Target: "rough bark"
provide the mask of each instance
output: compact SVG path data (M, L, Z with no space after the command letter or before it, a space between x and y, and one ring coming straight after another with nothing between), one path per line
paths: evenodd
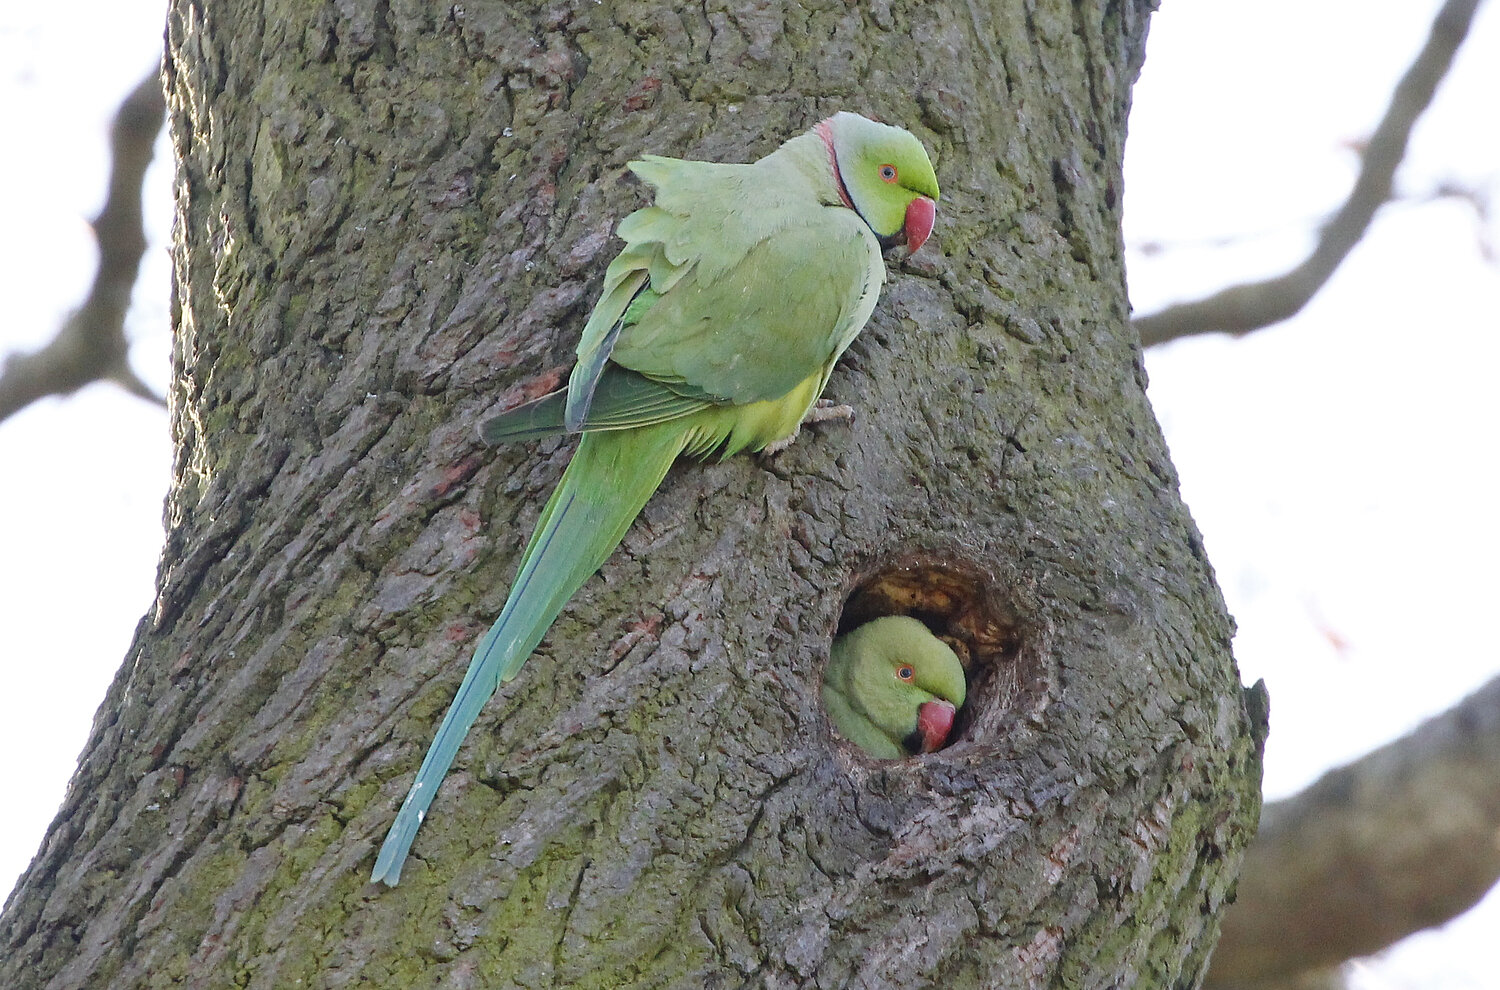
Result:
M171 7L167 71L178 171L176 461L158 596L102 709L62 812L3 916L4 986L1161 987L1197 984L1256 814L1262 696L1242 696L1229 648L1230 626L1150 409L1124 288L1118 205L1126 112L1145 37L1145 3L722 4L209 4L180 0ZM860 407L853 427L825 427L775 459L677 467L614 556L572 601L527 669L490 704L439 795L398 889L368 885L369 863L572 445L480 450L472 428L481 415L558 383L611 245L610 225L644 198L621 167L641 151L747 161L841 107L908 124L937 151L944 196L934 248L898 265L874 320L835 374L829 394ZM971 662L971 700L955 746L912 762L869 761L830 739L817 688L834 628L864 613L912 611L960 640Z

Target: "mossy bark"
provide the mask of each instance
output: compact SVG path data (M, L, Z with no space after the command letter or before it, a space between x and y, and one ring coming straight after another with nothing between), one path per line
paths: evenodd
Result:
M1259 718L1241 696L1224 608L1150 410L1128 314L1120 238L1121 151L1148 3L719 3L267 3L175 1L170 12L166 73L178 169L175 467L158 596L102 709L63 810L4 914L0 984L10 987L1126 987L1194 986L1258 810ZM933 242L893 271L875 319L835 372L828 395L859 407L854 424L823 427L778 457L676 467L617 552L567 607L543 646L485 712L438 797L397 889L366 883L373 855L572 444L481 450L473 426L485 414L560 383L621 217L645 199L622 165L642 152L749 161L838 108L906 124L935 150L944 196ZM929 603L931 615L972 631L985 682L953 747L910 762L877 763L832 740L818 698L822 663L844 608L899 607L900 573L934 574L988 609L989 625Z

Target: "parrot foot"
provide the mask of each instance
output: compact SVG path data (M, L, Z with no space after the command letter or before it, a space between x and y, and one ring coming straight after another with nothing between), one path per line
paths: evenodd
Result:
M798 427L790 434L766 446L761 452L763 456L769 457L777 454L791 446L801 432L801 427L837 419L852 421L856 412L852 406L845 404L835 404L832 400L818 399L805 415Z

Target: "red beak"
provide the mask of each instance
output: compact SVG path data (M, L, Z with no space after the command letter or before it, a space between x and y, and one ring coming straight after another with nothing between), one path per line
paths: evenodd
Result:
M921 705L918 710L917 731L922 741L921 752L926 753L932 752L942 747L947 740L955 718L956 710L954 705L946 700L937 699Z
M929 237L935 224L935 204L933 200L924 196L918 196L909 205L906 211L904 228L909 251L915 253Z

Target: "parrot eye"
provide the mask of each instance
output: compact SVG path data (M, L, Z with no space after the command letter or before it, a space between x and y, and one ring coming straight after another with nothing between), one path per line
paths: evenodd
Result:
M892 183L896 181L898 177L898 169L892 164L887 163L879 166L879 174L883 181L888 183Z
M908 682L914 680L914 670L912 666L904 664L897 668L896 672L899 679Z

